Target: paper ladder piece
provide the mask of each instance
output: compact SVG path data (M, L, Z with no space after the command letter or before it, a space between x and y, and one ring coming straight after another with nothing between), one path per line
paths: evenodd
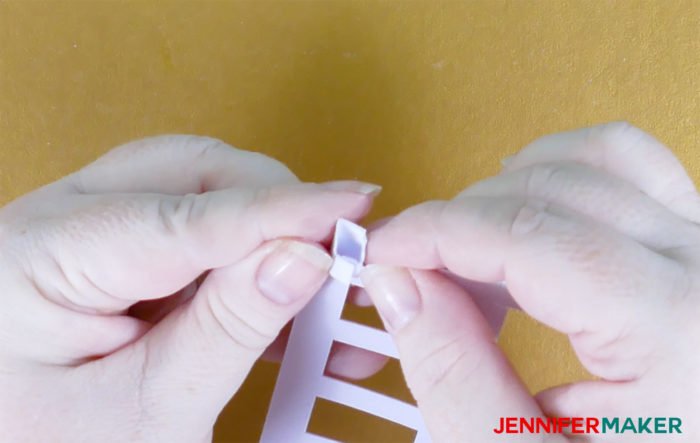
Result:
M340 318L350 285L361 285L358 276L364 262L367 239L365 229L351 222L342 219L337 222L332 249L334 259L329 278L310 303L295 318L272 398L261 438L261 443L287 443L332 442L333 440L309 433L307 430L316 398L321 398L377 416L415 430L415 443L431 442L417 407L391 397L323 375L334 340L398 359L398 354L389 333Z

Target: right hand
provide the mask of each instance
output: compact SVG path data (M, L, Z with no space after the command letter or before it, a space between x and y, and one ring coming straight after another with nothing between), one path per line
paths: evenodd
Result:
M663 441L699 441L699 418L700 324L697 319L700 306L700 199L690 178L671 152L650 136L627 124L613 124L549 136L534 142L510 160L502 173L472 186L451 201L431 201L409 209L369 233L368 265L361 276L366 288L398 346L404 374L435 441L478 442L504 441L507 437L530 441L542 441L542 435L495 435L501 417L540 417L545 414L562 417L659 417L681 417L683 434L666 435ZM466 279L495 283L504 281L517 303L534 318L568 335L581 363L600 380L555 387L532 397L494 341L494 334L470 297L439 270L445 269ZM638 434L589 434L590 441L648 441ZM549 435L551 441L574 441L571 435Z

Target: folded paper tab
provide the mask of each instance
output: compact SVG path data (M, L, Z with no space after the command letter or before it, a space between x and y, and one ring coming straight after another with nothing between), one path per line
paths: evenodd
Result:
M335 279L349 283L355 286L362 286L359 274L363 266L365 259L367 237L366 230L360 226L344 219L340 219L336 224L336 227L331 251L335 261L330 271L330 276ZM346 275L352 265L352 272L348 281Z

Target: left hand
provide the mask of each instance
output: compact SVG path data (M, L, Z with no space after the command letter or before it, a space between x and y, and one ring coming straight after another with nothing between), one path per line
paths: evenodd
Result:
M120 147L80 171L21 198L0 210L0 441L29 441L80 442L137 441L190 442L210 440L215 420L255 363L286 323L305 305L326 279L331 260L321 243L329 238L337 218L360 219L369 209L378 187L358 182L303 184L281 163L259 154L237 150L216 140L189 136L169 136L143 140ZM338 351L328 370L349 377L367 375L380 367L383 360L347 347Z

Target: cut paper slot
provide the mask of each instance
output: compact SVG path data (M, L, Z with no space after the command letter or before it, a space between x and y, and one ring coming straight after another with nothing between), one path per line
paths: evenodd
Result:
M342 319L341 315L350 285L360 285L358 275L364 263L367 239L365 229L351 222L342 219L337 222L332 249L334 261L329 278L316 296L296 318L293 325L272 398L261 438L261 443L333 442L334 440L309 433L307 429L316 398L321 398L383 418L416 431L415 443L431 442L417 407L394 398L345 382L325 376L324 372L333 341L337 341L391 357L398 358L398 353L389 334L383 331Z

